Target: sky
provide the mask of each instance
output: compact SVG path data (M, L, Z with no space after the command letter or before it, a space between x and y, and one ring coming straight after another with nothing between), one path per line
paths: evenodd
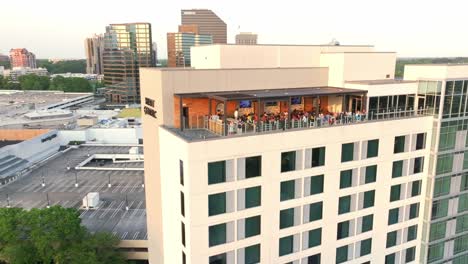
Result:
M228 24L228 43L233 43L235 35L240 31L254 32L258 34L258 44L326 44L334 38L344 45L372 44L380 51L396 51L399 57L450 57L461 56L468 57L467 11L468 3L463 0L353 0L291 0L287 1L269 0L184 0L82 0L78 1L62 0L24 0L20 1L5 1L0 6L0 53L7 54L11 48L26 48L35 53L37 58L84 58L84 39L96 33L104 33L106 25L113 23L136 22L150 22L152 26L153 39L158 45L158 57L166 58L166 32L176 32L181 19L180 9L203 8L211 9Z

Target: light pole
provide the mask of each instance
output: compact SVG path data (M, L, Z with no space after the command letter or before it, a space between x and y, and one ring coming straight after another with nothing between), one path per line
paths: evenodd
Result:
M143 173L142 176L142 185L141 183L142 188L145 188L144 175Z
M78 187L79 186L77 178L77 170L75 170L75 187Z
M48 191L46 194L47 204L46 208L50 208L50 203Z
M112 186L110 180L110 173L108 176L108 188L110 188Z
M10 203L9 194L6 194L7 205L6 208L10 208Z
M125 199L126 207L125 208L127 212L129 210L128 201L128 194L126 194Z
M44 168L42 171L42 176L41 174L42 180L42 184L41 182L42 187L45 187L45 181L44 172Z

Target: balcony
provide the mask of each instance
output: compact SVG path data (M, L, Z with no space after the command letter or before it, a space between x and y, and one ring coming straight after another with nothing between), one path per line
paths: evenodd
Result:
M325 127L338 126L377 121L412 117L433 114L430 109L422 109L414 110L411 105L401 109L389 109L379 112L373 111L367 112L367 91L332 87L324 87L320 88L308 88L269 90L262 90L235 92L202 93L196 94L179 94L175 96L174 127L166 127L190 142L215 138L243 136L306 129L313 129Z

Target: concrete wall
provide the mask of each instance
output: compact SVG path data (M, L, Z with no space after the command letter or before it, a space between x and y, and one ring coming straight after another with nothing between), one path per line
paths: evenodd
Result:
M433 80L456 79L462 79L466 78L466 74L468 71L468 65L464 64L457 65L455 64L448 65L446 64L431 64L427 65L405 65L404 78L406 80Z
M367 96L370 97L377 96L396 95L413 94L417 94L418 84L417 82L410 82L408 83L404 82L402 83L376 84L364 84L346 83L345 86L346 88L359 89L367 90L368 92Z
M0 129L0 140L27 140L35 137L39 135L44 134L50 131L51 130L43 129Z
M349 51L356 52L368 52L373 51L373 46L354 46L300 45L206 45L206 46L191 47L191 66L197 69L217 69L222 68L226 69L233 68L275 68L279 67L283 68L294 67L318 67L320 64L320 53L325 52Z
M181 263L181 251L187 252L187 263L207 263L208 257L233 250L237 254L238 250L257 243L261 243L261 263L289 263L320 252L322 260L335 260L336 248L351 244L356 244L372 236L372 254L351 260L346 263L359 264L370 260L382 263L386 255L395 252L403 252L406 248L417 246L415 263L420 263L419 256L425 201L422 195L389 203L390 186L397 184L407 184L413 181L422 180L422 191L426 188L433 117L422 117L397 120L363 123L361 124L241 137L224 138L192 143L185 143L177 136L162 128L159 129L159 142L163 156L158 157L146 156L153 161L160 159L161 186L164 235L158 239L164 245L165 263ZM207 185L207 162L223 160L233 160L233 176L237 175L237 159L262 154L262 176L243 180L237 179L222 184ZM208 212L208 195L221 192L233 192L258 185L262 186L262 206L209 217ZM237 239L234 230L234 241L214 247L208 247L208 227L212 225L240 220L261 214L261 235L245 239ZM326 146L325 166L314 168L301 167L296 171L280 173L280 163L281 152L296 150L305 152L309 148ZM279 212L283 209L302 206L319 201L324 203L322 220L300 225L285 229L279 229ZM325 174L324 194L302 197L302 186L299 190L299 198L280 203L280 183L285 180L298 180L303 183L306 177ZM322 245L309 249L304 249L279 258L278 247L279 238L289 235L302 233L317 228L322 228ZM377 183L365 184L345 189L339 189L340 170L362 168L373 164L378 164ZM351 162L341 163L340 156L342 143L359 142L360 148L364 148L366 140L379 138L379 157L367 159L363 157ZM375 190L375 205L370 208L357 210L343 215L337 215L338 198L347 195L357 195L369 190ZM373 231L351 236L341 240L336 239L337 223L346 220L354 220L373 213ZM411 135L426 132L428 141L424 150L393 154L395 136ZM391 173L393 160L408 160L421 156L425 157L424 173L392 178ZM404 229L418 223L418 236L416 240L389 248L385 247L387 231ZM399 207L407 209L409 204L420 202L420 213L418 218L401 222L389 227L387 223L389 209ZM179 190L185 193L185 218L180 215ZM184 187L179 184L179 158L184 162ZM186 247L182 247L180 225L182 221L186 223ZM232 198L233 207L237 209L236 198ZM239 258L235 263L244 263ZM149 204L149 210L154 210Z
M31 139L21 142L17 144L4 147L0 149L0 158L5 156L12 155L16 156L20 158L28 160L33 163L43 159L49 156L58 151L60 144L60 140L58 135L58 131L53 130L43 134L37 136ZM42 140L49 137L57 134L57 137L52 138L49 140L42 142Z
M352 52L338 53L332 52L334 53L322 53L321 58L320 67L329 67L329 77L328 86L343 87L346 81L367 80L373 80L394 79L394 74L396 62L396 53L390 52Z

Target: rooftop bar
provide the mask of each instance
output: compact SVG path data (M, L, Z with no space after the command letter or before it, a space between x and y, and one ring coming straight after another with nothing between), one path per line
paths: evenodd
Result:
M242 91L182 94L175 94L174 99L174 131L187 139L203 139L217 137L235 136L258 133L295 129L314 128L328 126L348 124L373 120L405 117L428 114L423 108L415 111L413 105L406 104L401 108L378 112L374 111L367 112L367 91L363 90L332 87L313 87L306 88Z

